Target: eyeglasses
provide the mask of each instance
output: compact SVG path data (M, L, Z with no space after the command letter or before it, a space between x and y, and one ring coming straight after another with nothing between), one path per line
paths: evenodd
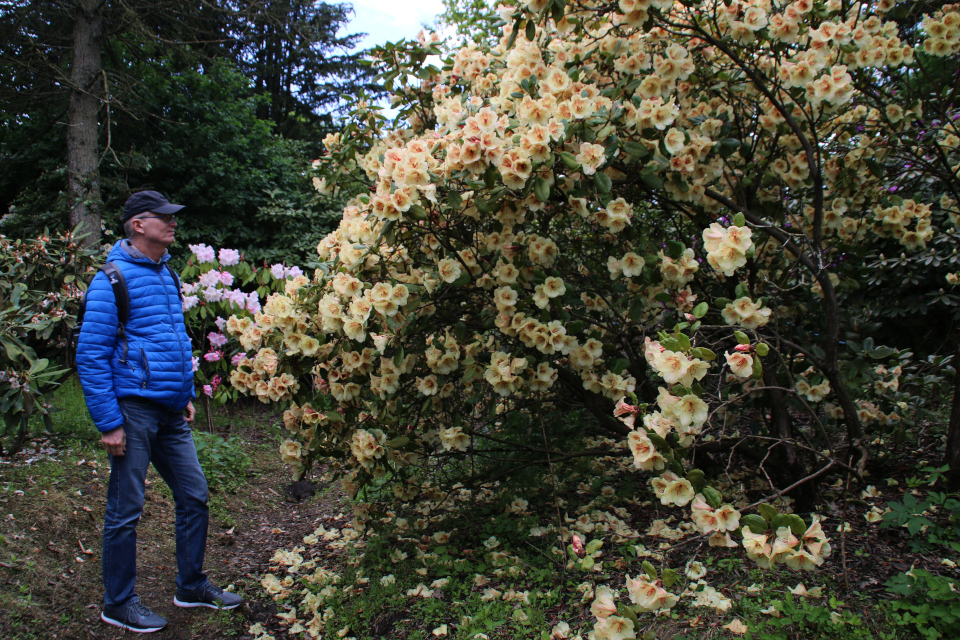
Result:
M164 224L169 224L173 222L176 217L172 214L155 214L148 216L142 216L136 219L141 219L155 218L161 220Z

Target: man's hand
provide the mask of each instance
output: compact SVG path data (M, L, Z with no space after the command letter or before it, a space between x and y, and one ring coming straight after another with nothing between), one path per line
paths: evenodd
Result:
M102 433L101 440L108 454L116 456L123 456L125 452L126 439L124 430L121 426L116 429Z
M191 400L187 406L185 410L185 418L186 422L191 423L194 421L195 415L195 409Z

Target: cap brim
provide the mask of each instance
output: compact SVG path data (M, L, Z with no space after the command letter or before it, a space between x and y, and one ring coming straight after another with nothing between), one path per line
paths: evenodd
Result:
M174 214L180 211L186 207L184 205L169 204L156 208L150 210L154 213L161 214Z

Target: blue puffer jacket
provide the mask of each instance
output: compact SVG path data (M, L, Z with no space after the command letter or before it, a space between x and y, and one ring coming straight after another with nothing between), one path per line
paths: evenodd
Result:
M117 399L131 397L148 399L172 411L182 411L195 395L193 378L192 347L184 322L180 297L176 282L163 264L170 257L166 253L159 265L131 246L123 247L120 240L113 247L107 260L117 264L125 277L130 305L129 317L125 326L126 348L117 335L118 315L113 288L103 272L96 274L88 289L86 307L77 349L76 364L88 409L97 428L103 433L124 425Z

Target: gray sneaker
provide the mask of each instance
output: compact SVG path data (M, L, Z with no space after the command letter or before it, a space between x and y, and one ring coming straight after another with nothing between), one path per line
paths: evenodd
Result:
M135 597L125 605L114 607L104 606L101 616L102 620L108 624L127 630L140 633L149 633L158 631L164 628L167 623L166 619L154 613L139 601L139 598Z
M178 590L173 602L177 606L186 608L203 607L228 610L238 607L242 602L242 598L236 594L226 591L208 582L204 586L191 592Z

